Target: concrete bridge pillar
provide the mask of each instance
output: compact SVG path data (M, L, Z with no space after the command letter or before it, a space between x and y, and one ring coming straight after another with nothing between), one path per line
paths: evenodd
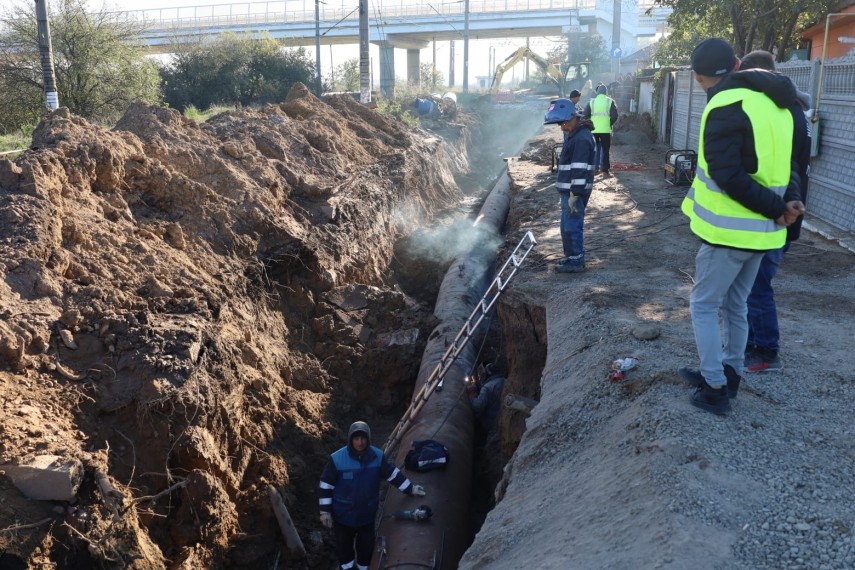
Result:
M391 99L394 95L395 74L394 53L394 46L388 42L379 42L380 69L380 90L383 97Z
M407 80L410 85L420 85L420 49L407 49Z

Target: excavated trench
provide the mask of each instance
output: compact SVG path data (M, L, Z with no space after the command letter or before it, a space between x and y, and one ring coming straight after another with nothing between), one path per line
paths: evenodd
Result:
M379 530L381 554L373 559L372 568L454 568L496 500L495 490L502 479L504 466L516 448L524 430L526 413L504 407L498 411L498 420L486 434L480 429L467 403L464 384L478 364L491 362L507 377L502 397L532 405L540 396L540 377L546 356L545 314L542 307L533 306L519 299L501 298L495 310L487 314L485 321L445 376L443 393L436 392L405 432L396 462L402 464L410 443L417 440L436 439L448 447L452 460L444 471L410 474L433 493L425 504L433 509L431 524L422 528L394 520L391 514L412 507L411 502L393 493L388 496L382 509ZM465 318L480 314L475 304L511 251L496 251L507 214L511 192L509 179L505 176L495 184L484 203L469 215L477 214L476 220L453 218L451 226L457 241L453 250L459 252L442 281L434 313L441 320L428 341L414 395L417 403L423 390L428 387L429 375L439 368L442 355L454 350ZM529 111L519 117L521 123L538 125L536 113ZM426 240L407 240L408 245L417 244L417 251L424 251ZM472 239L466 237L474 228L481 230ZM528 140L528 136L517 137L515 142Z
M333 565L333 542L317 521L317 479L329 453L342 445L348 425L358 418L371 422L380 445L409 401L425 345L438 320L429 310L449 262L473 247L467 226L508 156L538 128L539 109L509 111L468 124L449 124L418 136L342 96L318 100L299 85L283 104L226 113L200 126L168 110L135 105L111 132L59 110L36 129L32 150L13 162L0 160L0 302L0 392L6 412L0 422L0 463L23 465L37 457L56 456L78 464L83 477L75 496L31 501L5 478L0 478L0 528L16 528L20 521L43 523L0 535L2 564L67 568L321 568ZM472 362L487 359L502 362L509 372L505 391L536 399L545 350L544 318L541 310L506 295L481 349L473 346ZM487 495L525 427L520 413L503 411L490 446L503 453L483 453L473 476L474 511L486 513L491 499ZM279 491L308 553L304 557L284 545L267 491ZM477 516L455 528L466 547L479 523ZM444 557L442 568L452 568L456 561Z

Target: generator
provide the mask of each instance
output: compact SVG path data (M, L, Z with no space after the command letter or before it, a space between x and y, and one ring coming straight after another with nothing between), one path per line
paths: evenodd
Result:
M680 150L672 149L666 153L665 160L663 167L665 180L669 183L676 186L688 186L692 184L694 178L697 165L697 153L689 149Z

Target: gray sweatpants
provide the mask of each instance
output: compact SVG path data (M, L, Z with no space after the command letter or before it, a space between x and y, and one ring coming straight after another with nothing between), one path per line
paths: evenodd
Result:
M748 335L747 312L747 299L755 279L764 252L738 250L725 247L716 247L703 243L696 257L695 281L690 298L691 318L700 361L700 372L710 386L720 387L726 383L722 364L728 364L741 374L744 363L744 354ZM719 325L719 309L721 313L721 329Z

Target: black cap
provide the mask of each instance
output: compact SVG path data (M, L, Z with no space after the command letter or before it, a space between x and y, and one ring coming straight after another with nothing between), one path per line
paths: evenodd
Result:
M693 50L691 58L691 67L698 74L711 77L722 76L730 72L734 69L736 61L735 55L733 49L730 44L721 38L709 38L699 43Z
M581 97L581 92L575 89L571 91L568 98L572 99L573 98L577 97Z

